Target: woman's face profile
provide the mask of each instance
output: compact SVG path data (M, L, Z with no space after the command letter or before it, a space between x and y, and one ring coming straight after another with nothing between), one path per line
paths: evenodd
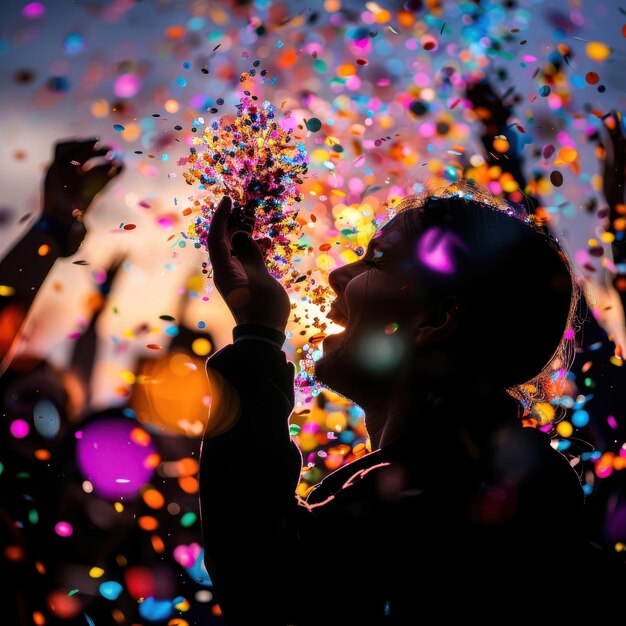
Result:
M324 355L316 364L316 377L325 385L352 398L368 380L379 381L393 377L413 346L416 323L423 313L426 303L421 295L419 274L416 259L417 234L407 232L406 221L393 218L371 240L363 257L357 261L333 270L329 276L330 285L337 295L327 315L330 320L345 328L342 332L325 337L322 346Z

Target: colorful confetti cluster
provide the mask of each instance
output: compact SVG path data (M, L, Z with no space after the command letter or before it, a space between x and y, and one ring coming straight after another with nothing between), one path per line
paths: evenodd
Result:
M213 214L223 195L232 197L234 223L239 223L256 237L266 237L270 239L269 268L275 277L283 277L291 268L291 257L297 245L290 236L298 231L297 210L293 205L303 200L298 188L308 170L307 152L303 141L293 141L292 129L284 129L276 113L276 107L268 101L258 102L258 97L246 91L237 107L236 117L225 116L205 126L201 137L194 137L190 155L179 159L178 164L187 168L183 175L188 185L197 185L204 194L193 202L194 208L202 213L193 220L192 229L203 247L207 249L207 236Z

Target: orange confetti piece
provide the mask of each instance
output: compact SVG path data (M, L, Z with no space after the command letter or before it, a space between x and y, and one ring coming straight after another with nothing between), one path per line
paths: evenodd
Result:
M148 349L157 351L162 349L162 345L156 344L154 344L150 343L152 344L147 344L146 346Z
M143 500L150 508L155 509L159 509L163 507L165 503L165 498L160 492L155 489L147 489L143 494Z
M125 229L123 230L133 230L137 227L136 226L135 224L125 224L123 228Z
M49 450L45 449L37 449L34 454L35 458L38 460L42 461L46 461L50 460L51 456L51 454Z
M143 516L138 519L138 524L141 529L148 531L152 531L158 529L158 523L157 519L151 516Z
M186 493L191 494L197 493L199 487L198 480L192 476L180 477L178 481L181 490Z
M165 34L168 39L181 39L185 35L186 31L186 27L179 25L173 25L166 28Z
M4 555L6 559L15 562L21 561L24 557L24 552L20 545L9 545L4 548Z
M163 541L159 536L155 535L151 537L151 543L153 548L156 553L163 553L165 550L165 546Z
M341 64L337 69L337 75L341 77L348 77L356 74L356 69L353 65L349 64Z
M46 244L42 244L38 249L38 255L43 257L47 255L50 251L50 246Z
M578 157L578 153L575 149L568 146L559 149L558 158L565 162L569 163L573 163L576 159Z

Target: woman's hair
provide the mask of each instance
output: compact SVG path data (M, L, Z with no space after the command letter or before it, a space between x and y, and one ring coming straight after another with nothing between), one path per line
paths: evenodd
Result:
M459 304L459 330L450 348L455 363L462 365L467 373L480 374L473 382L479 386L504 388L521 402L525 417L534 417L541 424L555 419L554 406L550 411L540 410L554 395L550 390L566 375L574 356L574 327L580 292L573 268L563 247L548 231L522 209L495 198L487 190L472 182L459 182L433 192L407 197L393 208L409 232L419 233L416 254L420 275L430 296L441 302L453 296Z

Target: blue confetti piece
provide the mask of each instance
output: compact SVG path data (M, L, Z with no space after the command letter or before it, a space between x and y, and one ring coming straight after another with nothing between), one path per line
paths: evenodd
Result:
M107 599L112 600L116 600L121 593L123 588L121 584L115 581L104 581L99 587L99 591L101 595Z

